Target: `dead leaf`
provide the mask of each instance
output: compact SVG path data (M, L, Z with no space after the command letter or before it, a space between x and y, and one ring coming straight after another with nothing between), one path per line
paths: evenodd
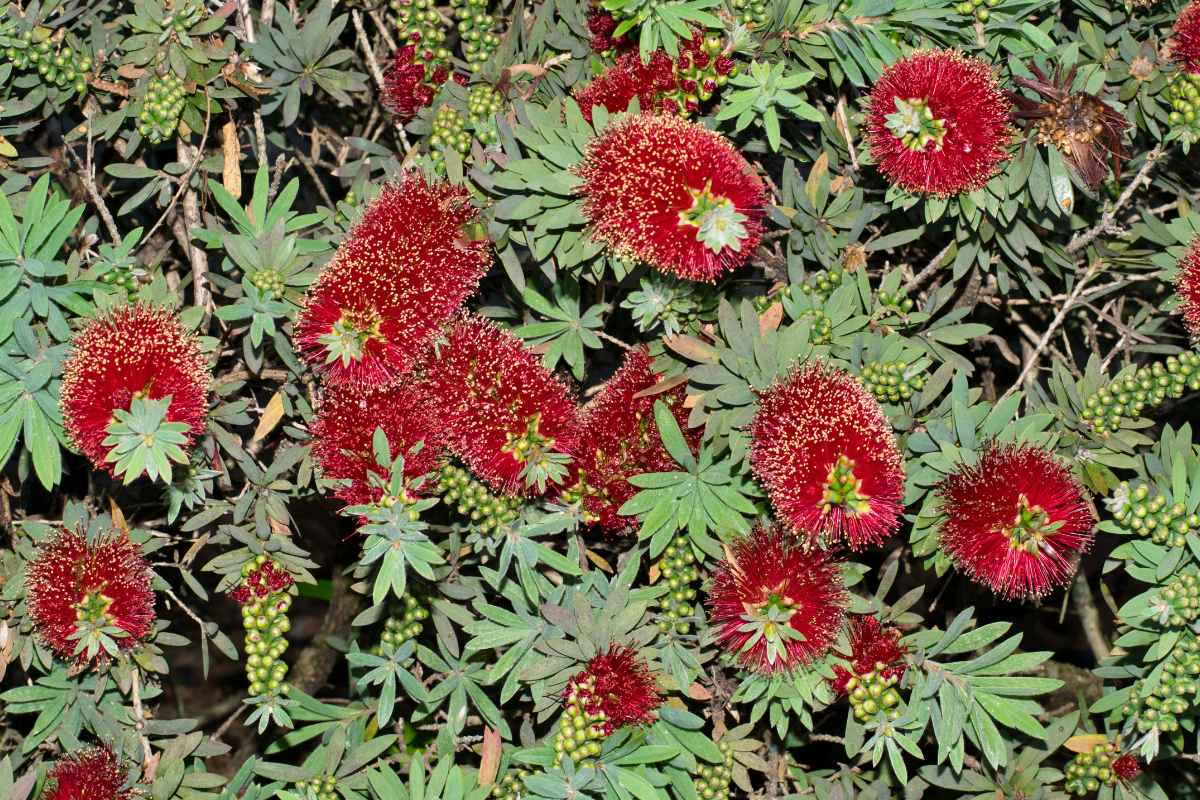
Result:
M114 498L110 497L110 508L114 526L126 536L128 536L129 530L128 523L121 510L117 504Z
M648 573L648 579L650 584L657 583L661 574L661 570L659 562L655 562L650 566Z
M815 161L806 181L806 193L811 204L816 205L817 192L821 181L828 173L828 157L827 153L823 152Z
M259 441L266 437L280 422L284 414L283 391L278 389L271 399L263 410L257 427L251 441Z
M713 363L717 362L717 355L715 349L698 338L687 335L676 335L663 338L664 344L669 348L679 354L694 361Z
M781 302L774 302L759 316L759 325L760 335L764 335L768 332L776 330L779 326L781 322L783 313L783 306Z
M613 573L613 569L609 562L601 556L590 549L585 549L585 555L596 567L609 574Z
M485 726L482 746L481 761L478 774L478 785L485 787L490 785L494 782L498 769L502 748L502 740L497 731Z
M242 181L240 167L240 146L237 134L237 126L231 118L224 125L222 130L223 138L223 152L224 160L222 178L224 188L236 199L240 198L242 191Z
M136 80L146 75L148 70L129 64L124 64L118 68L117 73L119 76L128 80Z
M688 696L692 699L700 701L706 701L712 699L712 693L697 682L693 682L688 688Z
M665 379L652 386L635 393L632 398L636 399L652 396L664 393L687 383L688 379L685 374Z
M1108 743L1108 737L1103 734L1080 734L1070 738L1063 744L1067 749L1075 753L1092 753L1094 749L1097 745L1102 745Z

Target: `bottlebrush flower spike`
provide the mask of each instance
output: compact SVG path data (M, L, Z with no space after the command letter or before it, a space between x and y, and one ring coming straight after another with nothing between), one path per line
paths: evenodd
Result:
M112 447L104 443L117 410L128 411L135 397L157 400L170 397L167 422L187 424L186 444L204 431L210 375L207 361L201 353L195 337L184 330L172 312L144 305L133 305L110 310L90 321L72 340L72 352L64 364L60 401L66 432L73 443L97 468L112 472L113 464L107 460Z
M122 789L127 778L112 750L102 747L88 747L64 755L48 770L46 786L42 796L43 800L133 800L137 796L132 789Z
M450 74L446 67L427 65L427 60L418 59L418 44L410 44L398 48L393 55L392 62L385 74L382 96L383 105L405 123L413 119L421 109L430 106L439 87L446 82Z
M634 97L638 99L640 108L644 111L663 111L662 96L676 88L673 59L664 51L658 50L652 54L649 63L643 64L639 53L635 51L622 54L614 64L584 87L576 90L574 96L586 120L592 121L592 107L602 106L611 113L617 113L627 110Z
M295 339L302 354L333 384L350 384L360 388L377 388L391 383L409 371L426 352L441 327L475 289L492 262L488 241L474 238L468 229L479 224L479 217L466 191L445 182L428 183L423 176L410 173L398 182L385 187L351 231L309 292L295 327Z
M1007 148L1011 137L1008 122L1010 105L999 88L991 68L983 62L947 50L917 51L887 68L871 90L868 125L871 152L879 169L891 183L912 194L951 196L983 187L1008 157Z
M717 643L746 669L765 674L789 671L820 658L831 648L844 621L847 601L838 564L825 551L815 548L805 549L801 541L781 525L760 526L732 547L732 555L715 568L707 603Z
M1193 0L1182 12L1173 27L1173 35L1168 44L1171 57L1183 71L1200 76L1200 0Z
M945 519L940 530L941 547L960 569L1004 598L1039 597L1068 582L1074 574L1077 554L1090 548L1095 520L1081 485L1072 476L1069 468L1050 452L1035 446L991 443L984 450L975 465L963 465L945 478L937 489Z
M64 530L40 546L36 556L27 567L26 578L29 613L39 637L61 658L81 664L93 663L132 649L150 633L155 616L150 570L138 546L122 534L110 531L90 545L83 534Z
M736 70L735 63L723 53L725 44L720 37L706 37L698 30L689 41L682 43L678 57L673 59L665 50L656 50L645 64L639 52L625 53L609 68L585 87L575 91L574 95L585 118L590 122L592 106L602 106L612 113L625 111L636 96L642 111L686 115L698 112L702 103L707 102Z
M345 386L327 386L312 426L312 454L324 477L349 482L335 490L335 496L350 505L365 504L379 499L383 491L370 480L372 473L385 481L388 476L388 469L378 463L373 448L374 430L381 427L387 438L391 458L404 454L404 477L411 479L433 472L437 468L444 441L439 411L418 383L410 382L386 388L361 391Z
M902 677L906 667L904 658L909 649L899 643L900 631L893 626L881 623L878 618L868 615L855 615L850 618L849 631L850 653L838 653L847 662L848 668L837 663L833 667L836 676L830 683L839 694L847 692L847 683L854 677L862 677L874 672L885 680Z
M672 116L638 115L611 124L591 144L578 172L582 180L583 211L591 226L591 235L621 256L646 262L663 272L691 280L710 282L746 262L762 237L762 219L767 202L765 188L748 163L725 138L698 125Z
M759 408L750 425L750 462L754 475L767 489L775 511L795 531L830 543L845 542L853 551L879 545L897 529L904 484L904 466L890 426L879 404L852 375L815 362L798 368L761 395Z
M1044 102L1040 102L1016 93L1008 93L1016 108L1013 118L1024 121L1036 133L1039 144L1055 146L1088 187L1095 189L1108 177L1110 161L1113 174L1119 175L1122 161L1127 157L1123 141L1128 124L1124 118L1096 95L1071 91L1078 68L1073 68L1064 76L1059 68L1051 80L1037 66L1029 66L1036 79L1014 78L1015 82L1036 92Z
M465 315L450 328L445 342L427 368L427 390L436 410L436 423L444 428L448 448L495 490L512 495L545 491L548 482L559 482L566 476L570 453L579 445L578 409L567 386L542 366L538 357L517 338L483 319Z
M645 350L629 351L622 366L601 388L581 412L579 445L574 453L574 468L579 480L584 520L606 532L617 534L631 532L634 528L633 519L616 513L637 491L628 481L632 476L645 473L674 471L679 467L663 445L654 417L655 401L662 400L671 411L693 452L697 452L701 430L687 428L688 411L683 407L685 392L682 385L660 393L638 397L639 393L658 384L663 376L653 371L651 358Z
M1200 235L1197 235L1190 244L1178 264L1178 272L1176 280L1176 290L1181 302L1181 309L1186 327L1193 340L1200 340Z
M587 25L590 37L590 46L593 52L604 54L628 48L631 44L627 35L616 36L612 35L618 24L616 19L608 12L599 8L590 8L587 14Z
M613 644L607 651L593 657L583 670L570 679L563 696L566 702L575 701L590 717L602 717L597 723L605 736L625 726L648 724L654 722L656 710L662 702L658 685L647 664L632 648Z
M1142 765L1138 758L1130 753L1124 753L1112 761L1112 769L1115 775L1122 781L1129 782L1134 780L1140 773L1142 769Z

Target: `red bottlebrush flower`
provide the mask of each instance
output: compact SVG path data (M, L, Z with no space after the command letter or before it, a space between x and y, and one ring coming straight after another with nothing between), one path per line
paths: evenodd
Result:
M108 533L90 545L83 534L64 530L42 545L27 568L26 577L29 614L41 639L61 658L81 663L107 659L108 653L100 644L102 635L112 640L120 651L130 651L150 633L155 616L150 570L138 546L122 534Z
M623 50L630 46L628 35L612 36L617 26L617 20L608 12L598 8L590 8L587 14L587 25L590 36L590 46L593 51L599 53L606 53L616 50Z
M640 108L644 111L663 111L663 96L677 88L673 61L665 51L659 49L651 57L649 63L643 64L639 53L635 51L622 54L612 66L586 86L575 91L574 95L584 117L591 122L593 106L601 106L613 113L625 111L634 98L638 99ZM677 110L672 102L672 111Z
M1007 599L1042 596L1055 587L1068 583L1075 571L1076 554L1086 550L1092 543L1095 520L1082 487L1073 477L1068 467L1050 452L1032 445L1003 445L992 443L985 448L975 465L962 465L937 487L945 519L940 530L941 547L960 570Z
M1135 779L1140 773L1142 769L1141 762L1133 755L1129 753L1125 753L1114 759L1111 766L1114 773L1121 781L1129 782Z
M579 435L578 410L567 386L541 365L539 358L518 339L481 318L465 316L453 325L436 358L427 366L427 388L436 410L435 422L445 430L448 448L493 489L510 494L528 493L534 484L543 492L548 481L558 482L567 473L568 454L576 449Z
M414 118L420 110L431 105L438 88L449 78L449 70L444 67L429 68L426 63L418 58L417 45L411 44L398 48L393 55L392 63L385 74L382 98L383 105L403 122L407 122Z
M750 462L754 475L767 489L776 513L796 531L830 543L843 541L854 551L878 545L897 530L904 485L904 464L882 407L852 375L814 362L797 369L761 395L759 408L750 426Z
M622 366L581 411L579 446L574 454L574 466L579 479L585 520L606 532L618 534L634 530L633 519L616 513L638 490L629 483L629 478L638 474L677 470L678 466L662 443L654 417L655 401L662 400L672 412L694 453L698 448L701 430L687 428L688 411L683 407L685 393L683 385L654 395L636 396L641 392L658 384L663 377L652 370L652 359L643 349L628 353Z
M1044 103L1013 93L1008 93L1017 108L1013 118L1025 121L1036 133L1039 144L1056 147L1085 183L1093 189L1099 186L1109 174L1109 161L1114 175L1119 175L1121 164L1126 156L1123 140L1128 124L1123 117L1097 96L1088 93L1071 91L1078 68L1073 68L1064 76L1059 69L1051 80L1037 66L1030 66L1036 79L1014 78L1015 82L1038 93Z
M722 274L743 264L761 240L763 213L768 200L763 184L742 156L725 138L700 126L672 116L639 115L613 123L592 143L578 171L583 180L584 213L591 224L592 235L622 256L646 262L661 271L692 280L713 282Z
M294 584L294 578L284 569L276 565L274 561L268 560L248 574L229 594L231 598L242 606L260 599L266 598L269 594L282 592Z
M983 187L1008 157L1007 149L1011 136L1008 124L1010 106L987 63L950 51L917 51L887 68L872 89L868 123L871 151L876 164L889 181L909 193L942 196L949 196Z
M112 471L113 464L106 460L112 447L103 444L116 410L128 410L136 397L158 400L171 397L166 420L188 425L188 444L204 430L210 374L207 361L200 351L195 337L184 330L172 312L140 304L111 310L90 321L72 340L72 353L64 364L60 400L65 429L72 442L97 468Z
M346 237L331 262L310 289L295 327L295 339L303 355L333 384L351 384L364 389L385 386L408 372L425 353L442 326L476 288L492 262L487 239L472 239L467 230L480 221L466 191L444 182L429 183L420 175L408 174L399 182L386 186Z
M325 478L349 482L336 490L335 495L349 505L365 504L380 498L382 489L372 485L371 474L385 480L388 476L387 468L378 464L373 449L373 438L376 427L382 428L387 437L391 459L403 453L405 478L413 479L436 470L444 440L437 408L416 383L404 384L375 390L359 391L349 387L332 386L326 389L311 428L313 457Z
M1172 58L1184 72L1200 75L1200 0L1193 0L1190 4L1183 9L1174 26L1172 37L1169 41L1169 51Z
M658 686L645 661L630 647L612 645L607 651L592 658L583 670L571 678L564 693L564 700L576 700L589 715L603 714L603 720L598 723L605 735L609 735L622 727L653 723L656 711L662 702Z
M699 110L701 103L708 101L734 70L734 62L722 54L725 45L719 37L706 37L698 30L690 40L682 44L678 57L674 60L663 50L656 50L645 64L638 52L625 53L600 76L574 94L584 116L590 123L592 106L602 106L612 113L625 111L636 96L642 112L681 113L685 115Z
M899 643L900 631L892 626L882 624L876 617L867 615L856 615L851 618L849 628L850 653L840 654L848 663L849 669L841 665L834 665L835 678L830 683L839 694L846 693L848 680L856 676L864 676L876 670L883 679L898 678L903 676L906 666L903 658L909 649Z
M846 599L838 564L824 550L806 549L796 537L779 524L758 527L734 545L730 556L716 567L707 601L712 625L717 630L716 641L746 669L766 674L792 670L822 657L833 644L845 618Z
M126 777L115 755L108 748L89 747L65 755L53 765L47 775L47 782L42 796L43 800L133 800L136 796L133 790L123 788Z
M1181 310L1184 318L1185 326L1194 340L1200 340L1200 234L1193 239L1178 264L1178 272L1176 280L1176 290L1181 302Z

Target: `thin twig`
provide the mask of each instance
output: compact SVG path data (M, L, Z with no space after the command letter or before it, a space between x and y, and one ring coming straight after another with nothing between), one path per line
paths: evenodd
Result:
M1103 213L1100 222L1086 231L1073 237L1066 249L1068 253L1074 254L1085 247L1101 234L1110 230L1119 211L1130 199L1143 182L1148 182L1148 176L1154 164L1165 152L1162 145L1158 145L1147 154L1145 161L1133 179L1125 188L1114 205Z
M1003 400L1016 391L1024 384L1026 378L1036 365L1051 339L1070 311L1075 307L1080 296L1090 280L1100 272L1101 261L1097 260L1090 265L1039 340L1033 351L1029 355L1023 368L1016 381L1010 386L1001 399Z
M956 242L952 241L936 254L931 260L921 271L908 281L906 282L901 291L906 293L919 286L942 266L941 262Z
M86 153L86 163L82 165L82 169L80 177L85 189L97 210L114 244L119 244L121 240L119 230L111 213L96 184L94 170L94 145L91 125L88 121L88 131ZM78 165L79 161L73 149L68 147L67 151Z
M636 349L635 347L625 342L618 338L600 330L593 331L600 338L617 345L627 351L632 351Z
M202 135L200 145L197 149L189 167L179 181L179 185L170 202L148 233L143 237L143 241L149 241L158 228L162 225L174 208L187 187L191 177L202 159L210 128L211 110L209 106L206 110L205 126ZM177 154L178 146L183 143L180 140L177 144Z
M151 744L145 732L146 728L146 720L141 698L140 673L138 666L131 664L131 699L134 716L134 726L138 734L143 751L144 780L148 783L152 783L154 779L158 760L152 756Z
M356 31L357 40L365 56L372 75L380 91L384 91L385 85L385 80L367 36L362 21L361 11L354 9L351 13L352 21Z

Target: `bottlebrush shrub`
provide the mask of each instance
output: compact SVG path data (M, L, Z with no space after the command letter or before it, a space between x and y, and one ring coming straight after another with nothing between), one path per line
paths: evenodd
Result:
M676 0L385 0L0 2L0 798L7 800L701 800L809 798L1200 800L1200 416L1200 170L1200 60L1193 0L1111 2Z

